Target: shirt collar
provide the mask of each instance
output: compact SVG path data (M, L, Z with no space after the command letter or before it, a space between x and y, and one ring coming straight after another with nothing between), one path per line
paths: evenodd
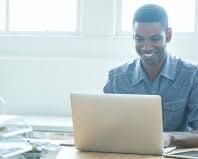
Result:
M138 58L135 62L135 68L133 73L132 74L132 85L136 85L138 83L143 79L144 79L144 73L141 62L140 58Z
M175 78L176 70L176 66L177 62L175 57L173 57L169 54L167 52L167 55L165 63L162 70L160 74L161 75L171 80L174 80ZM132 85L135 85L141 81L141 80L148 81L148 79L143 69L142 64L140 59L139 57L136 61L134 72L132 74Z
M177 62L175 57L173 57L169 54L167 54L166 60L163 68L161 72L161 75L173 81L175 78L176 70L176 66Z

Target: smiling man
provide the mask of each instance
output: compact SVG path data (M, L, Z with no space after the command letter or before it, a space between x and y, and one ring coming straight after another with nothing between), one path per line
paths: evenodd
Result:
M133 20L133 37L135 44L135 48L139 58L134 60L132 63L125 64L110 71L108 77L108 81L103 90L105 93L128 94L139 94L160 95L162 98L163 125L165 145L170 145L169 144L186 147L191 147L198 146L198 135L195 133L198 128L198 68L194 65L172 56L167 52L166 45L171 41L172 31L168 24L168 17L166 11L160 6L152 4L146 4L138 9L135 13Z

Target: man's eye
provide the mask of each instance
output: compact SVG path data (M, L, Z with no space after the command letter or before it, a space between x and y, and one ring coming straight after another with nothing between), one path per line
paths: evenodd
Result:
M138 42L143 42L144 40L145 39L135 37L135 41Z
M155 37L150 39L152 40L150 41L156 41L154 42L159 41L161 40L161 37Z

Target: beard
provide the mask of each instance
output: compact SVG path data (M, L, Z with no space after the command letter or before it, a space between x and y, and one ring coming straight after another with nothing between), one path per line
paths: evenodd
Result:
M142 50L141 48L137 49L136 50L140 57L142 62L146 64L146 65L153 66L159 65L160 63L164 61L166 56L165 47L160 47L162 48L153 48L147 51Z

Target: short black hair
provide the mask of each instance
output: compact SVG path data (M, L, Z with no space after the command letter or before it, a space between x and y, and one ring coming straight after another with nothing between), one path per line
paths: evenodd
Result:
M158 5L152 4L146 4L137 9L134 15L133 20L133 27L136 21L137 22L160 22L163 28L163 29L167 29L168 27L168 17L166 12L164 8Z

